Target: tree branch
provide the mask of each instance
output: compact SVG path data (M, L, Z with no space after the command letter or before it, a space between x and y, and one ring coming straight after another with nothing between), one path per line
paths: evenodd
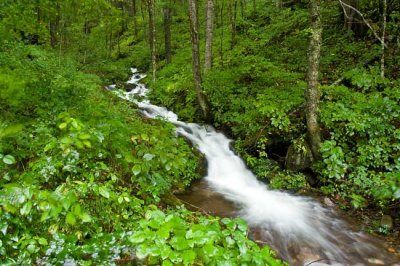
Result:
M338 0L344 12L344 16L345 14L346 18L349 18L348 13L347 15L346 7L356 12L362 19L365 25L370 29L377 40L379 40L379 42L387 48L387 46L384 41L384 39L382 39L372 27L369 22L365 19L364 15L357 9L350 5L345 3L341 0Z

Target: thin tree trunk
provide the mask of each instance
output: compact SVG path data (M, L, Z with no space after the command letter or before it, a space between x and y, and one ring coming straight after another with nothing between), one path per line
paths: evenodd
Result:
M156 78L156 39L155 18L155 5L154 0L147 0L148 9L149 25L149 39L151 58L152 78L153 82L155 82Z
M213 55L212 56L213 36L214 16L214 5L213 0L207 0L206 13L206 24L205 45L205 57L204 68L204 72L206 72L211 69L212 65L212 61Z
M52 48L55 48L57 44L57 36L60 26L60 6L58 3L56 6L56 14L54 18L55 19L50 19L49 26L50 40L50 44Z
M138 33L137 18L136 19L137 11L136 0L132 0L131 10L133 21L133 28L134 36L137 37Z
M220 32L221 30L220 37L220 52L219 50L221 64L222 68L224 66L223 55L223 47L224 31L224 27L223 21L224 23L223 16L224 3L222 0L220 11Z
M318 120L319 114L319 110L320 92L318 78L320 53L322 42L322 31L320 13L319 8L320 4L320 0L310 0L311 33L311 37L310 42L308 58L308 72L307 77L308 85L305 92L306 108L307 131L308 135L308 141L314 160L320 160L320 154L319 150L321 141L319 124Z
M236 43L236 23L237 5L237 0L229 0L229 15L231 30L231 48L232 50Z
M381 42L381 77L382 79L385 78L385 39L386 29L387 11L387 0L383 0L383 26Z
M202 89L201 78L200 61L199 38L199 25L198 21L196 0L189 0L189 12L190 28L192 48L192 62L193 74L197 99L202 113L203 119L207 120L210 118L208 104L205 96Z
M171 12L172 14L170 5L163 8L164 18L164 36L165 50L165 54L166 64L170 64L171 62ZM169 2L168 5L170 4Z

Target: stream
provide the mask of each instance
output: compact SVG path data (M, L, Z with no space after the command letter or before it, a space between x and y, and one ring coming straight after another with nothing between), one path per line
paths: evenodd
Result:
M114 90L121 98L131 101L137 104L145 116L152 118L165 119L176 125L176 132L190 141L200 152L204 154L207 161L207 174L202 180L195 182L189 191L178 197L190 207L194 206L204 212L215 215L233 217L239 216L246 220L250 227L249 237L260 244L267 244L277 251L279 257L294 265L400 265L399 258L385 251L381 240L355 230L332 209L328 209L312 198L308 197L293 195L283 192L270 190L266 184L258 181L254 174L248 169L242 159L236 155L230 148L230 139L210 126L179 121L177 115L163 107L151 104L146 98L147 87L139 81L146 76L139 73L132 67L132 77L127 83L134 88L128 92ZM109 90L115 89L115 85L110 85Z

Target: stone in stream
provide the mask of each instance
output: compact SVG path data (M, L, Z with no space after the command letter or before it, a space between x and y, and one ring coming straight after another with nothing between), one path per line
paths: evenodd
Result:
M393 228L393 220L391 216L387 215L383 215L381 220L380 225L381 227L388 230L389 231L391 231Z
M324 204L329 207L334 207L335 205L330 198L326 197L324 199Z
M381 260L374 258L368 258L368 263L370 263L372 265L386 265L384 264L386 263Z
M131 91L137 87L137 84L126 83L125 85L124 83L124 87L126 92L130 92Z

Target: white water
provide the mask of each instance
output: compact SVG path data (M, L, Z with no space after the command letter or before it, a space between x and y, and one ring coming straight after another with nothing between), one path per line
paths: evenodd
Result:
M371 240L366 236L348 229L345 223L336 218L334 213L310 198L290 195L286 193L269 190L265 184L258 181L251 171L249 171L241 159L232 152L229 146L230 140L226 137L209 126L202 126L192 123L186 123L179 121L177 115L163 107L153 105L145 98L148 88L138 82L146 75L138 74L136 69L132 69L133 77L126 83L135 84L136 88L129 92L116 91L120 97L136 103L147 117L165 119L177 125L177 133L189 139L206 157L208 164L208 173L205 178L210 185L211 189L221 194L238 207L240 216L246 220L252 228L256 228L262 239L278 250L279 254L293 265L384 265L385 261L385 254L372 244L366 243ZM136 96L140 96L142 100L138 100Z

